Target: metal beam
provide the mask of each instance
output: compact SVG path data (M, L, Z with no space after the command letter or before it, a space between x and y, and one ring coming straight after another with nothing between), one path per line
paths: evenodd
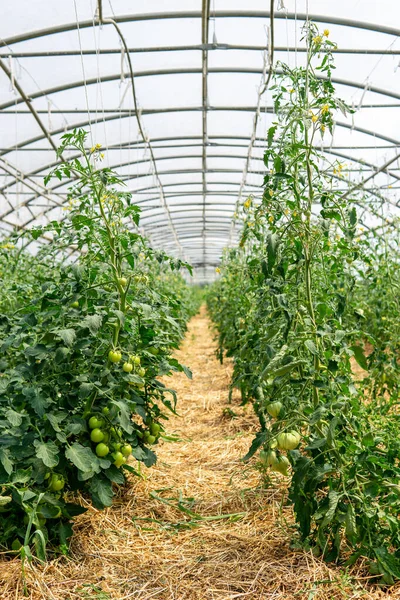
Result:
M377 24L372 22L368 22L324 15L286 12L278 12L274 18L284 20L304 21L309 20L316 22L367 30L398 37L400 36L400 30L396 28ZM10 46L14 44L59 33L63 33L75 30L79 24L79 29L83 29L93 27L93 19L84 21L61 24L53 27L30 31L19 34L0 40L0 47L5 46ZM116 16L114 18L115 22L120 24L125 23L160 20L165 21L169 19L201 19L202 13L198 11L183 11L181 12L170 12L143 14L132 14ZM217 11L213 15L216 19L227 18L266 19L270 17L270 11Z
M205 227L206 223L205 218L205 207L207 191L207 181L206 177L207 167L207 145L208 141L207 130L208 91L208 50L203 48L202 53L202 138L202 166L203 172L202 176L203 198L203 209L202 213L203 223L203 260L205 260L206 243L205 242ZM201 32L202 44L204 45L208 44L209 32L210 0L202 0L202 13Z
M130 47L129 50L131 54L146 53L192 51L221 51L225 50L248 51L254 51L259 52L265 50L265 46L241 45L235 45L223 43L207 44L172 46L142 47ZM50 58L64 56L76 56L121 55L121 48L116 48L77 50L39 51L12 51L12 58ZM400 50L383 48L366 49L358 48L342 48L336 47L331 50L333 54L377 55L381 55L396 56L400 55ZM305 53L308 48L300 46L298 47L292 46L275 46L275 52L292 52ZM0 57L9 58L10 52L5 53L0 53Z
M32 93L29 97L30 101L43 97L47 97L53 94L81 87L94 85L98 84L98 77L89 79L67 82L61 85L49 88ZM195 67L187 68L161 69L140 71L135 73L135 79L141 78L161 76L180 75L201 75L203 70ZM213 67L208 69L208 74L236 74L261 75L263 69L237 66L235 67ZM354 82L333 77L331 80L333 84L365 90L365 82ZM374 86L369 86L368 91L389 97L400 99L400 93ZM0 105L0 111L17 106L24 100L17 98ZM101 78L102 83L110 82L120 80L121 73L116 74L103 75ZM129 79L130 73L124 75ZM320 77L321 81L327 78ZM279 73L279 69L275 72Z

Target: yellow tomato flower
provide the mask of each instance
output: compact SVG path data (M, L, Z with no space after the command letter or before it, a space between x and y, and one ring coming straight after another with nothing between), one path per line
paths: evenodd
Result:
M323 34L325 37L329 37L329 35L330 31L327 29L326 28L323 32Z
M218 266L215 270L215 272L219 274L220 272L221 274L221 270Z
M322 42L322 37L318 35L314 39L313 37L313 41L316 45L320 45Z
M322 132L325 132L326 128L325 125L322 124L320 128Z
M244 203L244 208L248 209L251 205L252 199L251 201L251 197L248 197L246 201Z
M269 191L269 195L272 197L274 195L274 191L270 189Z
M323 104L321 111L323 115L329 112L329 107L330 109L329 105L325 104L324 106Z
M274 217L271 215L268 219L269 223L271 223L271 225L274 221Z
M98 150L101 148L101 144L97 143L99 144L96 144L95 149Z
M315 123L318 121L318 117L315 115L314 114L311 118L312 122Z

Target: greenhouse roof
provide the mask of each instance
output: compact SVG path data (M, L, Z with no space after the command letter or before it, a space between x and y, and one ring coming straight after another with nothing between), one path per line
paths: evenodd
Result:
M52 182L44 188L43 177L57 161L55 151L64 132L79 127L89 130L91 143L102 143L106 165L116 169L142 209L141 227L153 244L194 264L198 281L211 280L224 247L235 242L238 233L231 220L238 204L250 193L259 194L265 168L262 160L267 130L274 118L271 91L263 92L272 62L283 61L290 65L303 64L305 44L301 39L302 24L308 18L330 32L330 39L336 42L334 82L338 95L356 110L352 116L338 115L333 138L327 135L320 142L330 159L343 160L350 177L339 179L338 186L345 191L359 182L378 199L384 196L383 219L396 215L400 174L398 159L400 100L400 30L392 25L400 22L400 3L394 0L369 1L355 0L247 0L243 3L236 0L101 0L100 5L94 0L15 0L3 11L0 27L0 225L2 234L64 218L68 183Z

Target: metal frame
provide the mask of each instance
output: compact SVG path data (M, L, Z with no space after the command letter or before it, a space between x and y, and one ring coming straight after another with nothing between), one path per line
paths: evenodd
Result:
M92 123L136 118L141 131L141 116L148 118L152 115L182 112L191 113L202 112L201 135L151 139L151 146L144 137L141 142L128 141L109 148L114 150L149 147L152 157L128 162L116 161L114 167L120 170L129 165L145 165L154 162L158 185L142 186L131 190L142 197L136 202L143 207L142 221L156 244L172 246L174 243L186 250L188 241L200 256L192 262L202 267L205 279L210 255L215 256L229 237L229 222L234 202L223 202L216 206L207 199L216 194L223 198L237 198L236 188L241 187L238 182L208 181L207 175L217 173L238 174L243 171L227 167L210 169L210 159L236 160L246 161L246 155L224 153L224 148L247 148L249 138L242 136L209 136L208 113L219 111L256 112L255 106L209 106L208 95L209 75L240 73L260 76L263 68L230 67L222 68L208 66L209 51L240 50L262 51L263 47L209 43L210 0L202 0L202 10L136 15L123 15L109 19L103 17L101 0L99 0L99 12L97 25L114 26L124 43L123 34L119 24L171 19L197 19L201 25L201 44L182 46L155 46L147 48L131 48L125 43L130 66L129 77L135 103L134 78L176 75L202 75L202 94L201 105L196 107L172 107L156 109L147 106L142 111L125 109L101 111L101 117L91 119ZM12 81L21 97L0 105L1 115L32 114L42 131L42 135L23 140L16 146L0 149L0 169L26 187L26 197L21 204L21 209L27 209L32 216L23 227L59 208L65 197L64 182L48 189L43 188L34 178L56 163L46 159L45 163L28 173L23 173L5 161L5 156L15 151L35 151L41 149L29 147L45 139L49 144L49 150L53 153L55 146L53 138L63 132L63 127L48 132L40 116L46 114L45 110L36 110L34 101L73 88L98 84L99 77L85 81L76 81L26 95L17 81ZM12 75L3 60L11 54L16 58L41 58L59 56L86 56L98 54L120 54L120 49L112 48L105 50L34 51L26 52L21 46L14 52L14 44L34 39L75 30L78 23L70 23L51 28L29 32L0 41L0 66L9 79ZM201 51L201 68L145 70L133 74L128 53L168 52ZM365 166L373 173L358 185L364 185L378 173L384 171L395 180L400 180L400 176L390 167L397 157L378 167L371 163L344 152L354 147L333 146L324 152ZM324 15L308 15L313 21L377 32L386 35L400 36L400 29L353 20L329 17ZM349 123L337 122L338 127L350 129L380 140L378 148L395 149L400 143L396 138L360 127L352 127ZM273 3L269 11L216 11L215 19L271 19ZM165 160L179 161L185 158L201 159L201 169L172 169L160 171L157 164ZM400 50L337 48L336 53L397 56ZM400 100L400 93L369 85L368 92ZM276 13L273 19L305 21L307 15L290 13ZM366 84L335 78L333 83L363 90ZM125 173L122 177L129 184L152 176L148 172L131 176ZM180 173L200 175L201 182L179 182ZM187 205L180 202L168 203L166 199L175 199L200 197L201 202ZM398 108L400 103L377 102L364 108ZM11 182L0 187L0 193L5 197L17 193L12 189L15 183ZM305 48L274 46L274 52L304 52ZM101 83L111 83L120 79L120 73L101 76ZM43 206L44 210L35 215L41 196L52 202L52 206ZM153 194L155 189L160 189L166 205L151 206L159 198ZM155 156L160 148L177 148L171 156ZM55 109L54 114L82 114L88 112L84 109L63 111ZM190 191L163 191L181 185L199 187ZM198 154L183 154L182 148L197 147L202 151ZM13 204L7 199L10 209L0 217L7 226L7 218L13 211ZM373 186L365 190L383 202L383 197ZM93 28L93 20L79 22L79 29ZM254 149L262 149L264 139L255 137ZM83 119L69 127L86 127L88 120ZM211 250L207 245L211 238L220 243ZM175 183L167 183L163 178L178 175ZM232 186L233 190L216 190L215 186ZM222 149L216 154L208 153L209 148ZM262 110L272 115L272 107L268 106ZM246 181L246 189L257 187ZM251 156L253 161L262 161L258 156ZM199 215L199 222L193 222L193 216ZM17 110L23 102L28 108ZM349 186L344 192L344 196L351 192ZM212 206L212 217L206 212ZM212 238L211 234L216 231L218 237ZM163 214L167 215L167 222L163 221ZM256 169L247 172L259 174Z

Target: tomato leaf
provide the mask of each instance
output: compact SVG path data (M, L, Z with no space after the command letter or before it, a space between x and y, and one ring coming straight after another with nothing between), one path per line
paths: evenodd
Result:
M361 368L367 371L368 369L368 365L367 360L361 347L357 345L354 345L349 348L353 351L354 355L354 358Z
M36 456L41 459L46 466L50 468L57 466L59 459L59 449L55 443L51 441L45 443L38 440L34 440L34 445L36 449Z
M110 480L104 477L100 476L94 476L91 482L90 489L93 501L96 508L103 508L106 506L111 506L112 502L113 495L112 484Z
M65 451L65 455L67 459L71 461L80 471L85 472L99 472L100 468L99 462L97 457L90 448L83 446L77 442L75 442Z

